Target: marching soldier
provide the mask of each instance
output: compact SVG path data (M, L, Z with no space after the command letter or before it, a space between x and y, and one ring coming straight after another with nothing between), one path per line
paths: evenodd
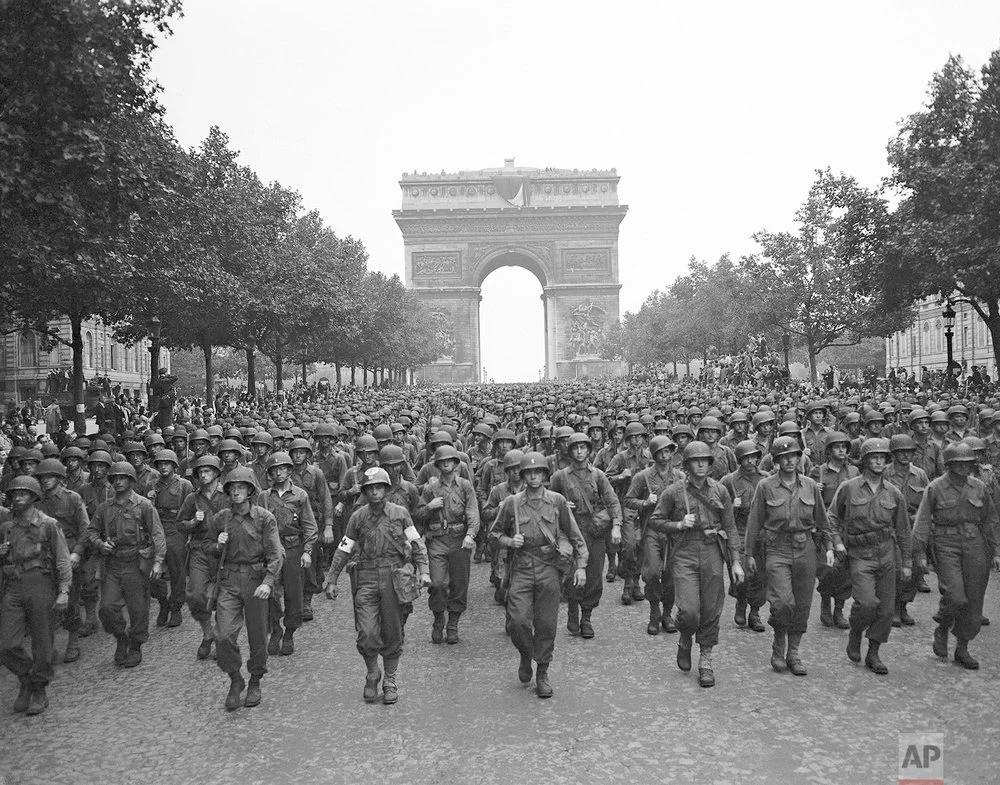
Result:
M909 434L896 434L890 438L889 446L892 460L882 477L901 491L905 500L910 523L914 520L929 481L925 471L912 463L917 451L917 444ZM904 579L902 572L897 576L896 597L896 607L892 622L894 627L915 625L915 621L907 612L907 604L913 601L922 575L921 571L915 565L911 570L911 579ZM908 530L907 539L911 536Z
M172 449L163 449L155 455L154 464L158 479L149 487L147 495L155 507L163 527L166 544L166 558L167 576L153 585L153 592L159 602L160 608L156 626L178 627L181 622L181 608L185 601L187 535L178 525L178 514L185 499L195 491L191 482L175 474L180 462Z
M322 469L310 462L313 454L312 447L305 438L296 438L291 445L290 454L293 465L290 479L297 486L306 491L318 528L333 535L334 507L328 484ZM320 554L320 538L316 537L313 542L310 553L310 564L305 570L303 578L303 593L302 616L303 621L310 621L314 618L311 602L313 596L322 590L322 582L317 579L314 561L318 559Z
M358 554L351 581L357 634L357 647L366 664L367 671L363 695L364 702L375 703L381 681L384 704L394 704L398 698L397 671L402 651L404 618L401 605L413 602L414 594L405 592L402 598L395 584L404 582L398 572L406 572L409 579L400 588L413 592L413 577L424 587L431 585L426 547L405 507L386 500L391 485L389 475L385 469L374 467L366 470L361 483L367 504L354 512L348 522L346 532L335 554L324 584L325 593L331 600L337 596L336 584L342 571L357 550ZM385 678L377 665L381 654Z
M503 457L503 465L507 479L492 488L482 510L481 519L490 534L501 505L508 496L521 491L524 487L520 474L520 461L524 454L521 450L511 449ZM502 558L507 555L505 550L498 547L496 538L489 537L489 550L491 554L491 571L490 580L494 587L494 600L501 605L506 603L506 587L504 581L506 563Z
M491 535L500 546L508 549L510 580L507 596L508 628L512 642L520 654L518 677L521 683L527 685L534 674L538 698L550 698L554 693L547 674L553 655L563 571L574 567L574 587L580 587L586 584L587 546L563 496L544 487L548 476L548 466L545 455L530 451L522 457L519 470L525 489L506 498L501 505ZM533 675L532 660L538 665Z
M606 473L609 480L620 497L624 497L633 477L648 466L653 461L646 448L646 430L640 422L630 422L625 429L625 450L616 454L611 460ZM624 605L630 605L635 601L645 600L645 594L639 584L640 571L639 560L639 526L636 511L630 510L623 520L622 535L618 556L620 563L619 569L625 580L620 602Z
M79 637L88 637L97 631L100 625L97 608L100 597L100 569L103 558L90 544L90 537L87 533L85 552L79 569L80 597L85 609L85 620L80 630ZM113 500L116 492L108 480L108 471L112 463L110 454L103 450L96 450L87 457L88 472L87 479L79 493L85 505L89 519L92 520L100 504Z
M36 715L42 713L48 705L46 688L53 675L52 656L54 613L59 614L68 608L72 571L68 549L59 523L35 507L42 498L42 489L34 477L18 476L11 479L6 491L12 510L0 507L0 564L2 568L4 591L0 606L0 661L19 679L20 689L13 705L13 711ZM24 649L24 638L31 638L31 656Z

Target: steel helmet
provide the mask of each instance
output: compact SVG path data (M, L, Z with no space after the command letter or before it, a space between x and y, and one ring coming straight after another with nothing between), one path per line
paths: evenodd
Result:
M136 479L136 474L135 469L130 463L123 461L112 463L107 474L109 478L116 476L129 476L134 482Z
M274 441L272 436L265 431L260 431L253 436L250 442L251 446L257 444L265 444L270 448L274 448Z
M378 452L379 447L374 437L368 434L363 434L357 438L355 446L356 452Z
M625 437L629 438L636 435L645 435L647 432L645 427L639 421L632 421L627 424L625 428Z
M676 449L676 444L670 437L663 435L657 435L649 442L649 450L651 455L655 457L657 453L664 449Z
M59 457L59 447L54 443L50 441L43 444L40 449L43 458L55 457Z
M333 423L323 422L318 425L314 432L315 438L326 437L336 438L338 435L338 429Z
M956 415L961 415L968 416L969 412L966 406L959 404L957 404L950 407L947 411L947 417L950 418Z
M143 440L147 449L149 446L156 445L165 446L165 441L162 436L156 433L147 433Z
M385 424L380 424L374 428L372 434L377 442L386 442L392 440L392 430L390 426Z
M852 411L845 415L843 420L843 424L845 427L850 425L857 424L861 422L861 416L858 412Z
M10 482L7 489L8 493L18 490L23 490L32 493L39 502L42 498L42 492L41 487L38 481L34 476L22 475L13 478Z
M76 458L82 461L86 461L86 453L78 447L74 446L69 446L64 448L60 454L60 458L64 460L68 458Z
M819 399L809 403L806 407L805 411L807 415L816 410L821 410L825 411L828 407L827 401Z
M507 452L503 457L503 466L504 470L508 470L512 468L519 468L524 454L521 450L513 449Z
M528 452L523 455L520 461L519 468L519 473L523 475L526 471L537 469L544 470L546 474L550 473L546 457L542 454L538 452Z
M362 488L369 486L381 484L387 486L391 485L389 476L385 469L378 467L370 467L364 471L362 482L360 484Z
M832 431L827 437L824 443L824 450L828 449L831 445L840 444L842 443L850 446L851 440L846 433L838 431Z
M772 410L768 409L761 409L752 417L752 425L756 430L761 424L769 422L775 422L776 416Z
M254 473L249 467L241 466L232 470L228 475L223 485L223 490L228 493L229 488L232 484L239 483L243 483L249 485L251 489L250 495L252 496L257 494L259 490L258 482Z
M794 434L797 436L801 434L801 430L797 422L793 420L784 420L779 424L777 432L778 436L790 436Z
M654 433L658 433L662 432L668 435L671 430L671 425L669 421L665 419L660 419L655 422L653 427Z
M970 435L965 437L961 442L971 447L975 451L982 451L986 449L986 442L979 437ZM37 475L37 467L35 472Z
M558 440L571 437L574 433L574 430L570 426L565 425L556 427L554 434L554 438Z
M772 458L776 459L781 456L787 454L802 454L802 448L797 439L787 436L780 436L775 438L771 445L770 452Z
M918 450L917 445L913 438L908 434L894 434L889 441L889 448L890 452L894 452L902 450Z
M404 462L404 454L402 448L395 444L386 444L379 452L379 463L382 465L396 465Z
M433 458L433 463L436 464L445 460L452 460L461 461L461 458L458 452L452 444L443 444L436 449Z
M214 425L209 426L206 433L206 437L214 437L224 438L224 431L221 425L214 424Z
M749 420L748 416L746 412L742 410L736 410L730 415L729 420L730 425L743 422L748 422Z
M938 409L933 412L930 417L930 421L932 425L937 423L941 423L948 424L949 421L948 416L943 410Z
M750 455L755 455L762 456L763 452L761 447L755 440L747 439L739 442L736 446L734 450L737 461L742 461L742 459Z
M678 436L685 435L692 439L694 438L694 434L689 424L681 423L674 426L671 434L672 438L676 440Z
M45 458L35 467L34 476L55 475L65 478L67 474L66 468L61 461L55 458Z
M198 441L209 441L209 436L208 432L204 429L198 428L191 433L189 441L192 443Z
M721 422L717 417L711 416L704 416L699 422L697 428L699 433L703 430L714 430L721 433L725 430Z
M193 465L193 469L196 471L202 468L210 468L221 474L222 469L220 461L217 456L211 455L206 455L198 458Z
M235 452L239 454L243 454L243 448L238 442L232 439L225 439L220 442L217 449L217 453L228 452Z
M21 456L21 461L33 461L37 463L41 461L44 457L40 450L32 448L24 451L24 452Z
M585 444L588 448L592 448L592 443L590 438L587 434L580 432L574 432L569 436L568 445L570 449L577 444Z
M153 463L170 462L179 467L179 460L174 450L170 449L163 449L156 454L153 459Z
M592 429L597 429L606 430L603 421L598 417L592 417L589 422L587 426L588 433Z
M962 442L948 444L944 449L943 454L943 460L946 465L955 462L973 462L977 460L973 449L970 445Z
M494 442L509 441L514 442L516 441L516 437L513 431L509 429L504 428L498 430L493 437Z
M111 455L105 450L96 450L86 458L88 464L97 463L102 463L110 467L112 463Z
M493 429L489 425L484 422L479 422L472 430L472 434L481 435L488 438L492 438L493 434Z
M885 422L885 418L883 414L878 411L873 409L866 414L864 418L864 422L866 425L873 422Z
M696 459L707 459L710 463L714 463L714 456L709 445L701 441L692 441L684 447L683 454L683 461L686 465L688 461Z
M863 462L868 456L872 455L881 454L886 456L890 454L890 440L883 438L868 438L863 441L860 448L859 460Z
M288 452L283 451L279 451L271 454L267 459L265 466L267 472L269 473L271 469L277 466L287 466L292 467L294 465Z
M299 437L294 439L288 449L289 453L296 450L306 450L311 454L313 451L311 444L304 437Z
M147 452L146 446L141 443L132 441L130 442L126 442L122 451L126 456L133 453L140 453L146 456Z

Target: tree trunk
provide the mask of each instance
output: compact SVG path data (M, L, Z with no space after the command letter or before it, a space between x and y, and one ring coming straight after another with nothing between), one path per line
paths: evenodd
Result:
M368 387L368 369L366 365L362 365L362 387Z
M86 432L86 426L83 367L84 367L82 328L82 319L77 316L70 316L73 378L72 397L74 407L73 420L75 433L79 436L84 436Z
M677 366L677 362L676 359L672 359L673 369L673 374L675 379L677 378L678 374Z
M817 363L817 352L814 339L810 336L806 340L806 345L810 368L810 378L813 385L817 384L818 377L816 365Z
M274 359L276 370L275 392L283 389L283 359L282 350L280 344L276 342L275 349L275 355Z
M248 391L251 395L255 395L256 381L255 352L255 347L250 347L245 349L247 364L247 379Z
M307 383L307 364L304 359L301 364L302 376L302 381L304 387Z
M337 388L341 388L341 365L339 361L334 363L335 367L335 375L336 377L335 384Z
M350 367L350 384L352 387L356 385L356 367L353 363Z
M1000 376L1000 302L994 301L988 302L988 318L984 319L991 335L991 339L996 367L998 376ZM994 384L998 379L994 378Z
M690 378L691 374L690 357L689 357L685 359L686 369L686 378Z
M212 408L214 401L214 376L213 365L212 344L206 340L203 340L201 345L204 355L205 377L205 405Z

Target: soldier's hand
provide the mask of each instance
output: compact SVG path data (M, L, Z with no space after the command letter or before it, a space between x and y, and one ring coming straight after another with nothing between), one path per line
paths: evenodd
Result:
M732 568L733 578L737 584L742 584L745 579L745 574L743 569L741 565L738 561L734 561Z
M684 516L679 528L686 529L692 529L696 524L696 514L689 513Z
M569 510L576 510L576 504L571 501L567 500L566 504Z
M105 555L109 555L113 552L114 548L114 544L110 541L101 541L99 545L100 551Z
M154 562L151 572L151 578L155 580L160 578L163 573L163 565L159 562Z
M749 556L747 559L747 564L749 572L752 575L757 574L758 568L755 557Z
M901 575L904 581L909 581L912 577L912 568L905 566L901 568Z
M64 612L68 609L69 601L68 592L60 592L55 601L53 607L57 612Z
M335 600L338 596L338 592L336 584L331 579L327 578L324 582L323 588L326 597L331 600Z
M253 596L258 599L268 599L271 594L271 587L265 583L261 583L255 590Z
M618 476L622 479L626 479L630 478L632 474L630 469L626 467Z
M195 520L200 523L205 520L205 513L201 510L197 510L195 513Z
M300 564L303 569L307 569L310 568L312 562L311 557L309 553L304 552L301 556L300 560Z
M344 508L343 502L338 502L336 506L334 508L334 513L339 516L342 512Z
M332 526L325 526L323 533L322 542L327 545L333 544L336 540L334 532Z
M0 543L0 558L6 557L10 550L10 545L8 542Z
M621 523L613 523L611 530L611 541L613 545L617 545L621 543L622 538L621 531Z
M473 550L476 545L474 538L470 535L466 535L463 540L461 547L466 550Z
M833 550L826 550L826 564L828 568L832 568L835 563L835 556Z
M443 508L444 504L444 499L441 497L434 497L427 505L427 510L437 510Z
M70 554L70 561L71 569L76 569L79 565L81 561L81 558L79 554L74 552Z
M581 587L585 585L586 581L586 570L582 568L575 570L573 585L576 587Z
M218 535L217 541L219 545L225 545L228 541L229 537L228 532L224 531Z
M420 574L420 586L423 588L428 588L432 583L430 575L426 573Z
M518 533L511 538L511 543L510 547L515 549L519 549L523 547L524 543L524 538L523 534Z

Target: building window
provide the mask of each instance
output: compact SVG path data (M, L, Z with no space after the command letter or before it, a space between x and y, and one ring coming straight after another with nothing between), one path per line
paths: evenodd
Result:
M110 363L113 370L118 370L118 351L116 343L112 343L110 347Z
M24 331L19 335L18 346L18 358L19 366L23 368L34 367L38 366L38 347L35 335L30 331Z
M94 341L92 333L88 331L85 337L85 358L87 367L94 368Z

